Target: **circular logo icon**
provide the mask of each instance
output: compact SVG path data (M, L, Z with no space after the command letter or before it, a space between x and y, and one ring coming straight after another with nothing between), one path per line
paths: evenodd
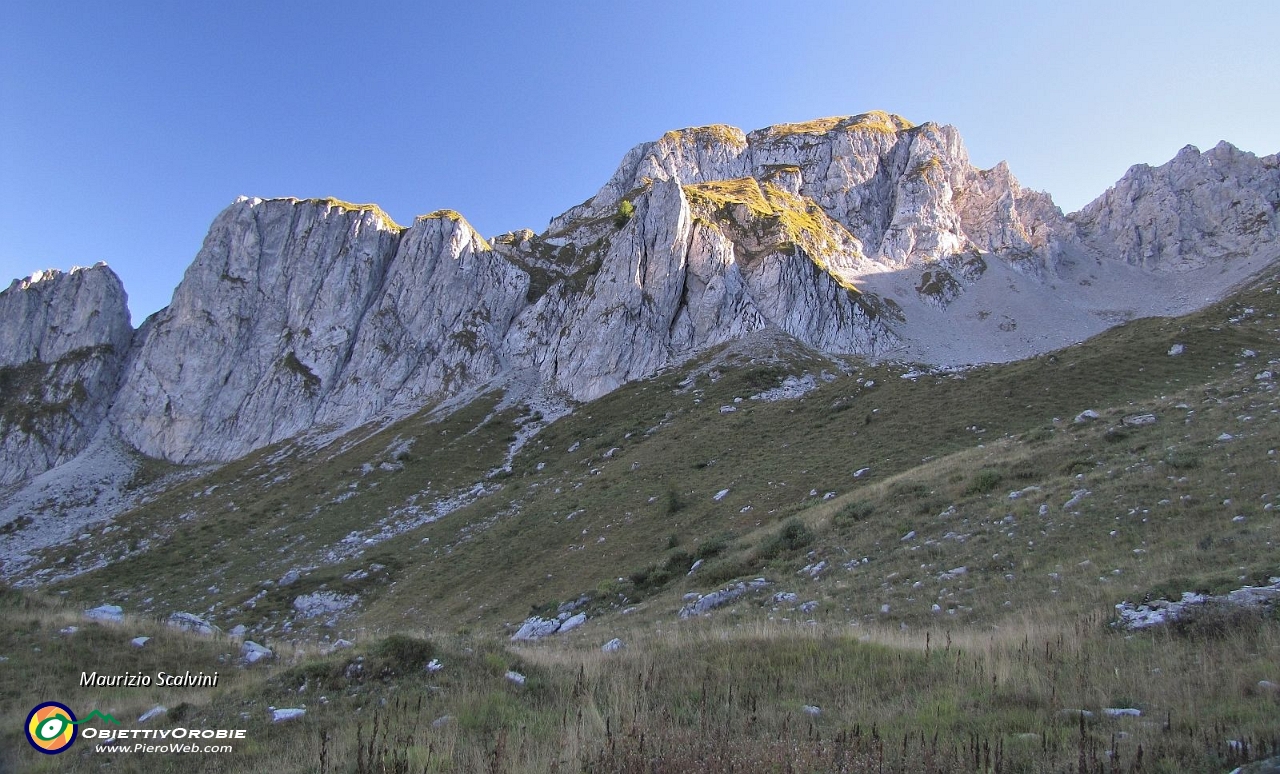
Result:
M46 754L58 754L69 748L77 737L76 717L69 707L57 702L44 702L33 709L29 715L25 727L26 738L35 749Z

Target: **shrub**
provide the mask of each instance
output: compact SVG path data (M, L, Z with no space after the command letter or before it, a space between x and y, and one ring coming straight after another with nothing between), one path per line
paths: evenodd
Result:
M988 469L980 471L971 482L965 492L966 495L975 494L986 494L992 492L998 487L1002 480L1001 474L997 471Z
M1199 457L1193 453L1185 451L1175 450L1168 453L1164 460L1166 464L1175 469L1192 469L1198 467L1200 463Z
M617 228L621 228L626 225L633 216L635 211L634 205L628 200L623 199L619 204L614 219L614 223Z
M813 536L809 529L801 522L793 519L784 524L776 534L761 544L757 552L759 558L767 561L783 553L798 550L810 544L813 540Z
M715 561L699 571L694 577L702 584L716 586L745 575L752 574L756 569L754 564L748 561L740 559L725 558Z
M681 498L678 491L673 487L668 489L666 500L666 511L668 515L672 515L678 512L684 508L686 504Z
M686 573L692 565L695 559L686 551L681 549L673 552L664 562L663 568L673 573Z
M376 654L385 664L385 668L394 672L422 669L436 654L435 646L429 641L401 634L393 634L379 643L376 648Z
M721 536L717 536L704 541L697 549L695 553L695 559L705 560L716 556L724 552L728 547L728 538Z
M871 503L863 501L853 501L844 506L833 516L833 521L836 526L842 526L866 520L874 513L874 507Z
M1250 638L1258 636L1267 620L1275 618L1275 613L1267 610L1219 603L1191 609L1169 623L1169 630L1176 636L1198 640L1224 640L1230 638Z

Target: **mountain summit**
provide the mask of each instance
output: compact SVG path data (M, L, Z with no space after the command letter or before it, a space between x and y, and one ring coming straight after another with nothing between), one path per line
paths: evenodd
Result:
M317 425L353 427L382 416L404 414L499 379L517 379L577 401L589 401L706 349L763 330L779 331L818 351L939 364L1008 361L1059 348L1135 317L1186 313L1206 304L1277 258L1280 163L1221 144L1204 154L1189 146L1163 167L1137 166L1081 212L1065 216L1046 194L1023 189L1003 163L984 171L971 166L957 129L876 112L743 131L722 125L675 130L631 150L595 197L555 218L546 232L514 231L486 241L456 212L439 210L403 228L376 207L325 199L239 199L219 215L169 305L130 333L121 283L104 265L66 275L40 272L0 293L0 363L6 383L4 412L3 483L14 483L73 458L103 429L143 454L181 463L228 461Z

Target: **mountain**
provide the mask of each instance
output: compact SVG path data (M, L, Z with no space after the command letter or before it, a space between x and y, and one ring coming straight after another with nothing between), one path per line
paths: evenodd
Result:
M33 276L0 293L3 377L23 390L6 390L3 483L15 483L73 458L105 423L111 435L144 455L185 464L228 461L313 428L352 428L381 417L401 416L501 378L574 401L591 401L633 380L755 331L777 330L820 352L946 365L1014 360L1065 346L1135 317L1182 314L1207 304L1276 258L1280 175L1276 156L1258 158L1223 143L1203 155L1190 146L1162 168L1134 167L1110 190L1079 213L1065 217L1046 194L1024 190L1003 163L987 171L973 168L956 129L877 112L743 131L720 125L673 131L631 150L597 195L553 220L546 232L515 231L486 241L457 213L440 210L402 228L376 207L325 199L239 199L218 217L169 305L131 333L118 279L106 268Z
M0 293L0 395L7 483L0 485L0 695L0 770L38 769L48 762L22 738L30 708L51 698L158 731L249 727L236 764L250 771L884 771L1218 771L1274 755L1280 631L1280 448L1280 262L1276 261L1277 162L1223 146L1136 168L1084 211L1064 216L1045 195L1022 190L1006 168L973 170L953 129L871 114L743 133L723 126L681 130L635 148L600 192L538 233L520 230L485 240L452 211L433 212L403 229L375 207L324 199L239 199L220 215L169 306L132 331L120 282L106 267L38 273ZM85 685L84 669L100 676L220 673L216 687ZM102 768L86 739L58 765L76 772Z

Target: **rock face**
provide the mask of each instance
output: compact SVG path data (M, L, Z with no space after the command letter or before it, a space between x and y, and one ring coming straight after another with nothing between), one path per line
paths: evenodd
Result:
M1270 250L1274 254L1277 250L1278 227L1277 212L1280 207L1280 158L1274 155L1259 159L1224 142L1201 154L1194 146L1185 146L1173 160L1158 168L1142 165L1132 167L1116 185L1071 218L1083 242L1098 253L1158 272L1185 272Z
M323 200L310 201L241 199L219 215L170 305L143 324L111 417L124 438L145 454L180 461L230 459L306 429L350 356L359 321L378 293L400 238L400 229L375 208L354 208Z
M113 431L145 454L185 463L230 460L318 425L354 426L386 412L406 412L510 374L529 375L576 400L589 400L712 346L768 329L825 352L955 363L1009 360L1061 347L1134 316L1183 313L1203 304L1276 257L1280 177L1276 156L1257 158L1223 144L1203 154L1189 147L1162 168L1134 167L1116 186L1079 213L1065 217L1046 194L1024 190L1003 163L987 171L973 168L956 129L874 112L745 132L721 125L673 131L631 150L596 196L555 219L543 235L520 230L486 241L453 211L435 212L402 229L375 207L328 200L239 199L219 216L170 304L130 338L122 290L106 268L35 276L0 295L0 363L7 378L28 385L23 401L5 398L4 480L17 481L76 454L107 412ZM22 405L60 408L62 420L22 413Z
M13 484L73 458L89 444L105 416L117 388L122 360L127 352L132 335L125 291L118 277L103 263L90 268L77 268L67 273L54 270L38 272L0 292L0 485Z

